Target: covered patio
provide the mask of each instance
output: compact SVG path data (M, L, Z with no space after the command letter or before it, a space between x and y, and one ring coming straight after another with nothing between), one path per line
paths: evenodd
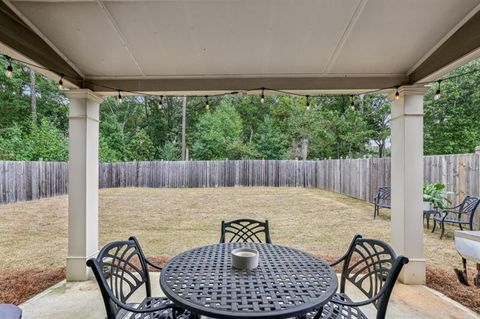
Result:
M185 95L206 96L221 94L268 94L272 92L288 92L305 95L334 94L356 95L375 92L390 94L392 102L392 210L390 242L398 253L409 258L399 278L404 285L423 285L425 281L425 265L422 215L423 97L427 83L438 80L447 72L480 56L480 0L451 1L447 0L398 1L391 0L321 1L239 1L95 1L1 0L0 5L0 52L20 61L34 65L38 71L63 84L70 101L68 255L66 262L66 281L85 281L92 277L85 262L98 253L98 146L99 108L104 95Z

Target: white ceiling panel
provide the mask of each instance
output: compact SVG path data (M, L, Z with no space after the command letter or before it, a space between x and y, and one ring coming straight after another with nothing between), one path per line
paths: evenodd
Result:
M86 75L117 76L137 76L141 74L118 35L115 29L109 21L98 3L94 2L21 2L13 3L39 31L44 35Z
M470 12L478 7L480 0L156 0L111 0L107 1L83 0L12 0L7 2L19 12L21 17L73 64L88 78L201 77L222 77L323 76L346 75L373 76L404 75Z
M318 1L304 0L233 0L231 1L173 1L143 2L134 5L130 2L109 1L105 3L126 39L145 74L152 75L260 74L323 73L327 63L359 0L345 2L341 5L331 0Z
M479 0L369 0L349 35L337 58L328 71L332 73L350 73L354 74L375 73L405 73L435 45L478 4Z

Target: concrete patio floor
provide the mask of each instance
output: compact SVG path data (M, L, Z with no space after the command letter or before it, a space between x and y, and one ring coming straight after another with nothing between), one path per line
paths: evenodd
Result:
M80 319L105 318L105 312L100 292L95 281L69 283L61 282L19 306L23 309L25 319L58 319L73 318ZM387 318L441 318L446 319L479 318L479 315L456 302L433 290L424 286L409 286L397 283L393 292L387 314ZM163 294L158 284L159 273L152 273L152 294L158 296ZM347 286L347 292L356 300L361 300L363 296L352 288ZM375 310L368 307L362 309L369 318L375 318Z

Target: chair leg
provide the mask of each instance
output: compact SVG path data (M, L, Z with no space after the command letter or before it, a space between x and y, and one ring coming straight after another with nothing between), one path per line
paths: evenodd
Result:
M434 232L436 228L436 221L437 220L433 219L434 222L433 227L431 233L435 233Z
M444 235L445 231L445 225L443 221L442 221L440 226L441 228L441 232L440 239L442 239Z
M427 214L426 217L427 229L429 229L430 214Z
M464 231L463 230L463 228L462 224L459 224L460 230Z
M375 204L374 211L374 216L373 216L375 220L377 213L377 207Z

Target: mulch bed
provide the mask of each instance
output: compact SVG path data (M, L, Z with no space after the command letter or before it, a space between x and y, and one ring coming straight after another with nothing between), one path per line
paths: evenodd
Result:
M65 269L62 267L51 269L47 269L33 268L16 271L0 272L0 303L7 303L20 304L31 298L35 295L61 281L65 278Z
M480 287L475 287L473 284L473 275L470 271L469 278L469 282L470 286L465 286L460 283L459 282L453 270L453 269L433 267L427 267L427 286L442 293L448 297L460 303L474 311L480 314Z
M0 274L0 303L7 303L20 304L31 298L37 294L59 282L65 278L65 268L58 268L50 270L34 268L24 270L8 272ZM470 273L469 278L471 286L467 287L459 283L452 269L433 267L427 267L427 286L440 292L452 299L477 312L480 313L480 288L473 286L472 273ZM159 257L152 257L150 260L163 267L170 258L169 256L161 256ZM329 256L322 258L329 263L337 259ZM341 271L340 267L335 267L337 272Z

